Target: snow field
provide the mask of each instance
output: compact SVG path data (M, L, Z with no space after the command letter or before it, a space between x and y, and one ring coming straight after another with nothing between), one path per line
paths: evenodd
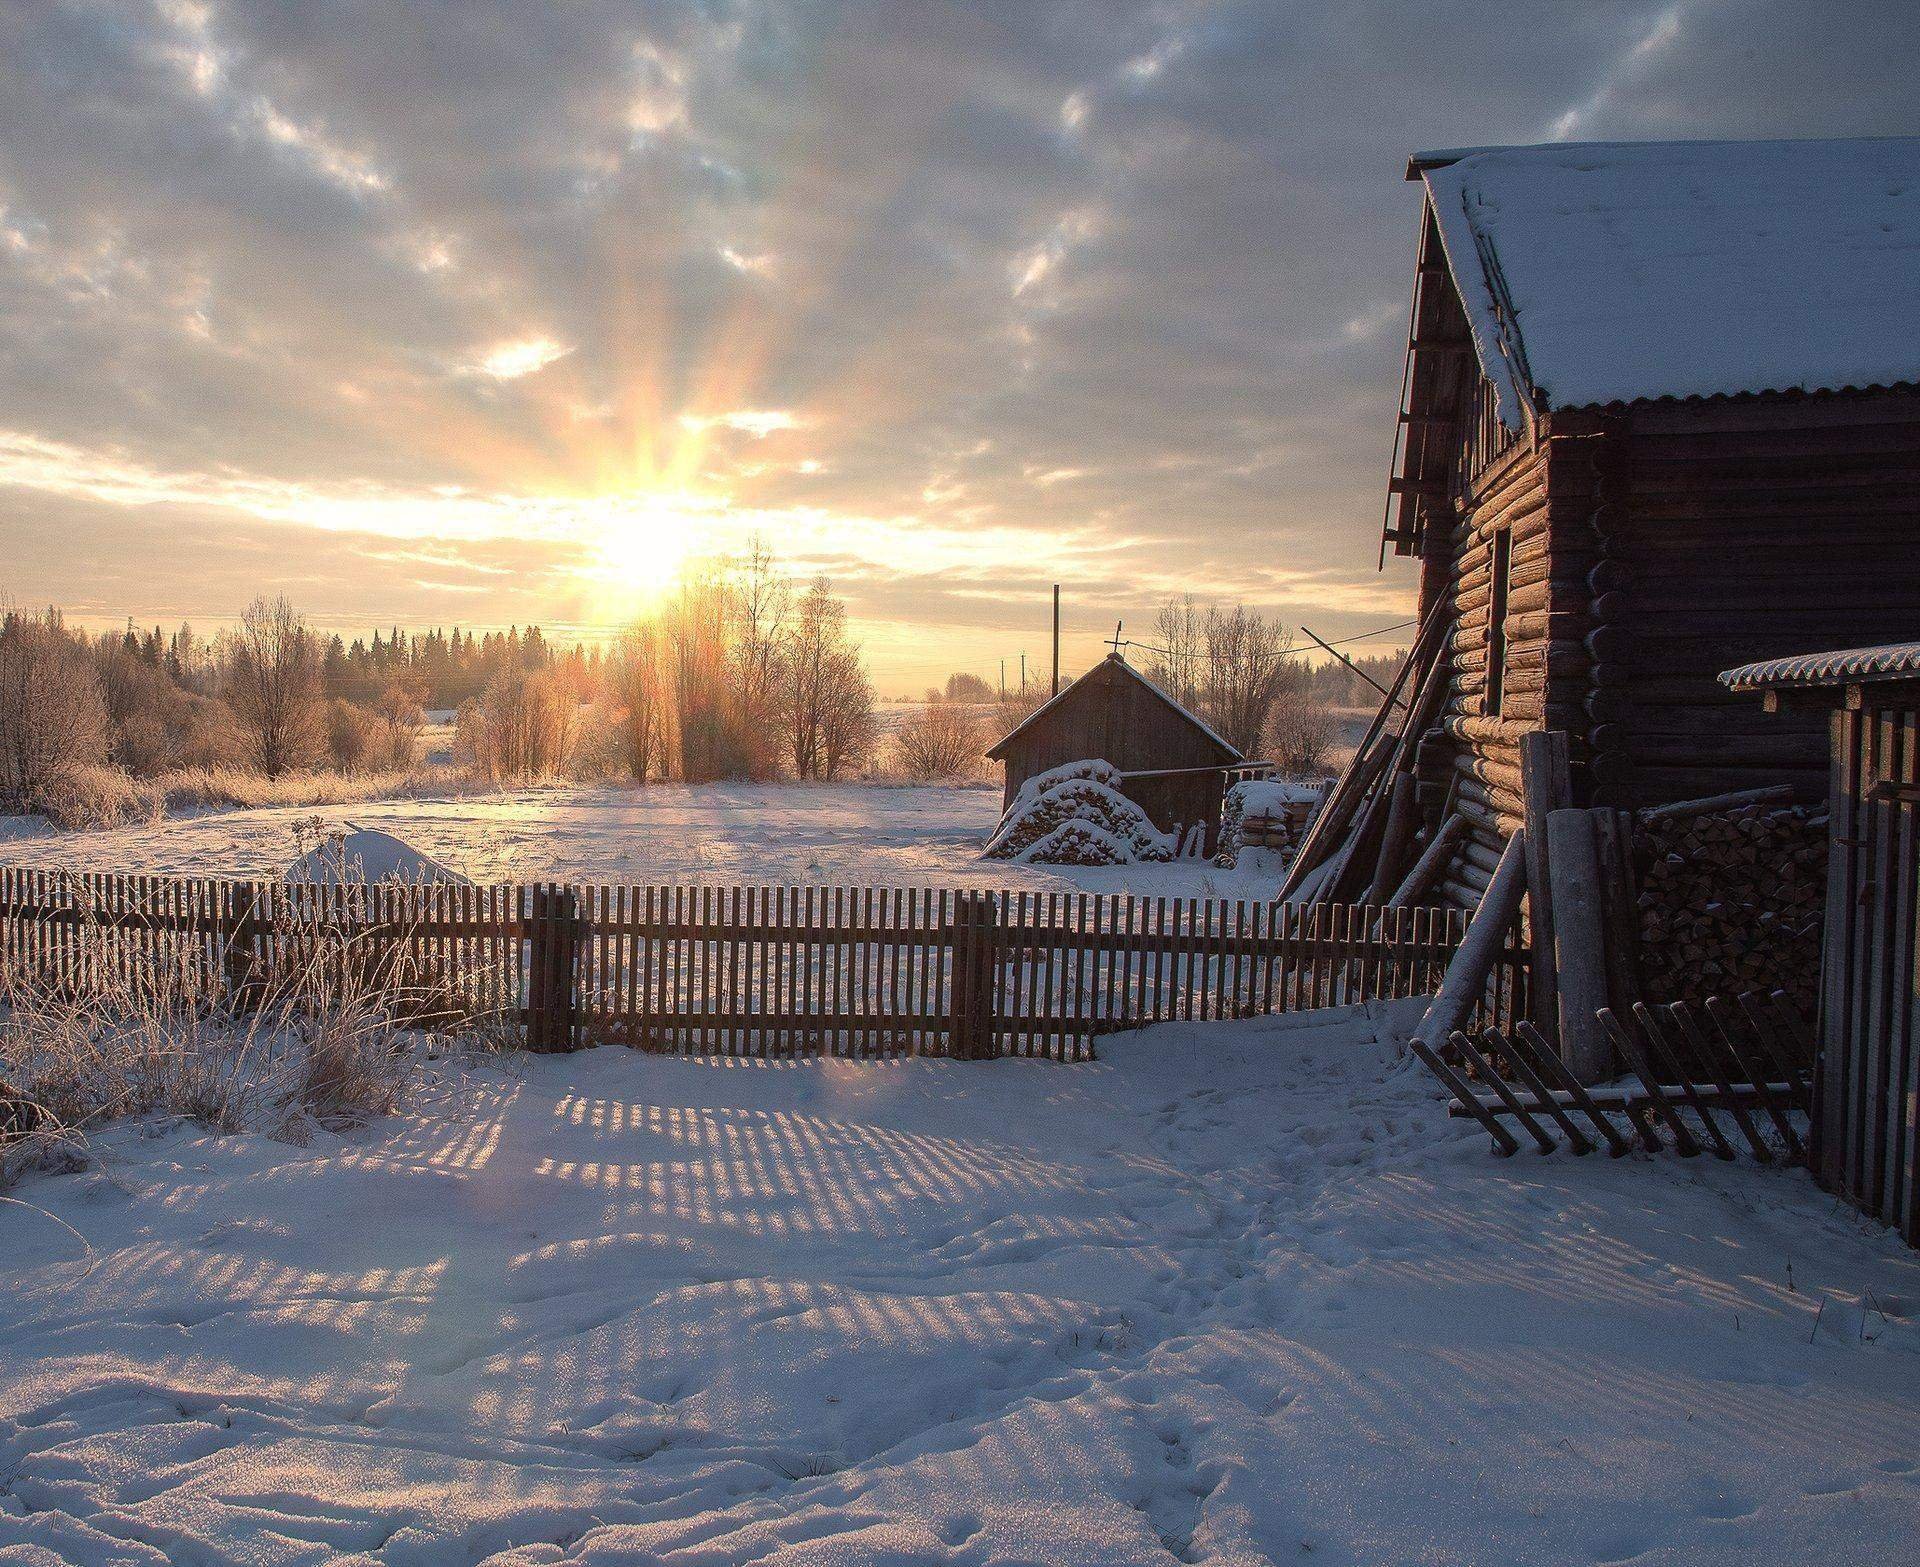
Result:
M1661 1157L1493 1160L1395 1047L1404 1005L1231 1024L1172 1025L1106 1040L1094 1065L691 1061L609 1049L447 1072L410 1114L304 1148L176 1128L114 1130L99 1170L33 1179L17 1193L87 1236L94 1258L42 1214L0 1207L11 1287L0 1295L0 1561L116 1563L546 1563L1789 1562L1899 1559L1920 1519L1920 1262L1794 1174Z
M313 822L331 830L355 825L391 834L449 869L479 883L547 880L628 883L884 886L1144 893L1199 897L1270 897L1274 878L1191 862L1177 865L1035 866L983 861L979 856L1000 817L1001 792L994 788L951 786L658 784L639 789L568 787L476 796L375 801L335 807L269 808L211 813L98 832L51 834L37 818L0 818L0 860L50 868L278 878L313 842Z

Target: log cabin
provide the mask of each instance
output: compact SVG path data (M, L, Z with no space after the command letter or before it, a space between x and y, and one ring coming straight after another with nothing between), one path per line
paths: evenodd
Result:
M1805 712L1829 724L1833 826L1828 843L1826 912L1818 1013L1819 1059L1812 1120L1812 1168L1819 1182L1920 1245L1920 640L1758 662L1724 673L1722 682L1732 694L1761 693L1766 713L1780 720Z
M1523 812L1521 740L1532 731L1565 731L1572 804L1634 807L1783 782L1811 800L1826 790L1826 733L1818 713L1768 718L1716 679L1730 665L1836 645L1912 639L1920 621L1920 137L1829 141L1550 145L1421 153L1406 173L1425 188L1405 372L1382 549L1419 560L1419 610L1433 679L1414 672L1405 760L1416 808L1396 850L1408 858L1456 812L1467 817L1453 860L1432 883L1450 903L1474 903ZM1346 856L1369 818L1377 830L1343 885L1362 886L1386 811L1348 813Z
M1185 839L1198 827L1197 850L1211 855L1217 838L1226 777L1244 762L1239 752L1200 718L1127 663L1117 650L1044 703L985 753L1005 766L1004 808L1010 808L1021 785L1034 776L1069 763L1091 759L1106 760L1121 772L1124 791L1159 829Z

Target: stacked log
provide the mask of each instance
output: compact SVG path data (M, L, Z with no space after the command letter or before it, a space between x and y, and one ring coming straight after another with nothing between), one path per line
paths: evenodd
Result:
M1703 1001L1707 996L1784 989L1807 1016L1812 1014L1818 979L1826 893L1827 815L1824 808L1760 802L1693 815L1641 813L1636 836L1643 979L1650 1001Z

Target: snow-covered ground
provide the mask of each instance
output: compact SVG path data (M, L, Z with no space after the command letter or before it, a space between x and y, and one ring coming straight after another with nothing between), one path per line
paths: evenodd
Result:
M616 882L880 885L1149 892L1188 897L1270 895L1278 879L1272 870L1224 871L1204 863L1102 867L1016 866L977 858L1000 815L1001 793L996 787L717 785L533 789L497 795L413 798L329 806L222 811L97 832L53 835L37 819L0 817L0 861L64 868L165 874L279 876L301 851L301 834L316 818L328 828L356 824L389 832L475 882L559 880Z
M104 1168L30 1180L16 1194L84 1234L94 1255L42 1212L0 1206L0 1560L34 1563L782 1563L1829 1563L1909 1560L1920 1519L1920 1262L1796 1174L1668 1157L1494 1159L1388 1040L1392 1019L1383 1014L1171 1026L1105 1041L1096 1065L690 1061L609 1050L455 1073L414 1113L300 1149L261 1139L121 1128L104 1138Z

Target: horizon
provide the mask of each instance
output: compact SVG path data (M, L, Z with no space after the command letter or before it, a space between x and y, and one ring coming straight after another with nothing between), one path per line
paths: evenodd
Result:
M560 19L519 8L294 10L164 0L113 13L42 10L0 24L0 335L14 370L0 389L0 504L11 543L0 595L62 607L77 626L230 624L257 593L285 593L319 629L530 624L585 642L613 636L690 562L765 534L794 575L830 577L886 695L1048 654L1050 585L1064 584L1063 668L1083 668L1170 595L1239 603L1342 640L1403 620L1414 596L1411 562L1376 563L1421 192L1400 177L1417 148L1563 140L1886 134L1910 130L1911 7L1863 6L1829 18L1781 3L1553 6L1515 38L1488 5L1468 27L1393 4L1345 18L1282 16L1249 0L1099 6L585 7Z

